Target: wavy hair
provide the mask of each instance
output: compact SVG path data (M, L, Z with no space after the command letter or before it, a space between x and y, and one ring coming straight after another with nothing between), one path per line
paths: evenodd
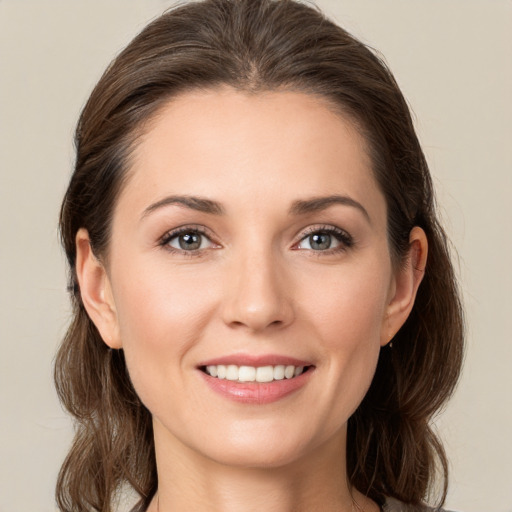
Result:
M141 498L134 510L145 511L156 491L157 479L151 416L138 397L128 375L122 350L112 351L106 346L83 307L75 271L77 230L87 228L93 252L99 257L107 257L113 209L125 179L130 153L148 122L160 107L182 91L226 85L248 93L279 90L296 90L326 98L354 123L366 140L375 178L386 199L388 232L393 261L399 265L407 249L410 230L417 225L425 230L429 245L428 264L412 313L393 341L392 348L382 348L373 384L348 424L347 467L350 484L379 503L388 495L413 505L434 497L430 491L437 489L437 503L443 503L447 488L447 460L441 443L431 426L431 420L452 393L459 376L463 354L463 315L446 236L438 221L430 173L413 126L410 111L389 69L378 55L312 7L292 0L204 0L174 7L148 25L112 62L94 89L81 114L76 131L76 165L63 201L60 218L61 239L69 262L73 318L55 361L55 381L60 400L76 420L75 440L59 474L56 495L61 512L110 511L123 486L131 486ZM440 475L441 488L433 486Z

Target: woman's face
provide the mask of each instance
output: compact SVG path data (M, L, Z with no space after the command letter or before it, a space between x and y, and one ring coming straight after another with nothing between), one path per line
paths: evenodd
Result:
M389 316L397 289L387 241L385 201L373 178L363 139L349 122L333 112L320 98L296 92L276 92L248 95L224 88L208 91L184 93L167 104L154 119L134 152L128 179L114 211L107 284L115 321L101 332L111 346L123 348L134 388L153 416L157 449L182 450L227 464L262 467L283 465L344 439L347 420L361 402L371 382L381 346L389 340L390 330L397 330Z

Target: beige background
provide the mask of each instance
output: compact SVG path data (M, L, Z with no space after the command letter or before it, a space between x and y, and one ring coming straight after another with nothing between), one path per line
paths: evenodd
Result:
M464 376L455 398L438 421L452 463L452 475L448 507L465 512L512 512L512 310L512 148L512 2L508 0L321 0L317 3L341 24L384 53L416 115L417 125L434 175L446 223L460 257L460 270L468 317L468 351ZM122 46L170 2L123 0L52 1L0 0L0 343L0 512L53 511L53 482L71 437L71 423L58 405L51 381L51 360L68 320L64 267L56 230L58 208L73 162L72 131L81 106L105 66Z

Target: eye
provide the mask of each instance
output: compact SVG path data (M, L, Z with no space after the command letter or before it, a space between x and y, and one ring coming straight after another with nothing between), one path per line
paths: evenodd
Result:
M338 246L340 242L333 237L330 233L321 232L317 232L308 236L301 240L298 246L299 249L308 249L312 250L321 251L333 248Z
M317 251L342 250L351 246L353 242L351 237L344 231L334 227L325 227L323 228L314 228L302 238L297 245L297 249L303 249Z
M162 238L161 245L173 250L191 252L209 248L214 245L208 236L199 229L195 228L185 228L168 233Z

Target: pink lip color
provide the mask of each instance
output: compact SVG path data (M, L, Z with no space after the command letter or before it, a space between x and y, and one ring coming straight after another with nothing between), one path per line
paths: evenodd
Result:
M244 354L231 354L199 363L198 367L213 365L228 365L247 366L262 367L260 366L292 365L296 367L301 366L312 366L312 362L297 359L292 357L274 354L258 355L260 356Z
M249 404L256 404L261 405L271 403L279 400L302 388L309 380L314 371L312 366L304 373L296 377L289 379L276 380L268 383L230 381L226 379L220 379L212 377L200 369L199 373L211 390L233 401ZM254 364L254 358L250 358L252 363L248 363L248 359L244 357L225 358L209 361L207 365L228 364L232 364L254 366L261 366L283 364L287 364L297 366L309 366L307 363L293 359L276 356L258 358L258 363ZM280 362L267 362L270 361L276 361L276 357Z

